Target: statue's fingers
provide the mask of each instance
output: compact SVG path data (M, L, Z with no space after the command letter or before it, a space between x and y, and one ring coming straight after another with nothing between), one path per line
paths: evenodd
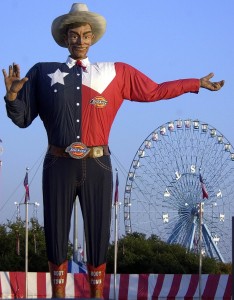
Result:
M4 69L2 70L3 74L5 80L6 79L8 75L7 74L6 70Z
M11 64L9 67L9 76L12 76L13 74L13 68Z

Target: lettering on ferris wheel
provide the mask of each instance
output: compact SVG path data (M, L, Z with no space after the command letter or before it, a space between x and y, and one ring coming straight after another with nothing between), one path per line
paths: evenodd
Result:
M196 166L195 165L191 165L190 168L190 172L194 174L195 172L196 174ZM181 177L182 175L178 172L180 171L176 171L175 173L176 177L176 180L179 180Z
M182 174L178 171L176 171L175 174L175 179L178 181L182 176ZM168 189L167 187L164 193L164 197L170 197L171 195L170 191ZM190 168L190 172L194 174L195 172L196 174L196 165L191 165ZM218 198L222 198L222 190L221 192L220 188L216 194L217 199Z

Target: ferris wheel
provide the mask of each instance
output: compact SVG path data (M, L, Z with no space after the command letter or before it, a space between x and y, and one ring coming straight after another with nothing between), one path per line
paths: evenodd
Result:
M144 233L147 237L154 233L165 242L179 244L185 247L190 251L198 253L199 233L202 229L202 254L226 262L231 262L232 218L234 211L234 150L231 144L219 131L208 124L200 121L187 119L188 120L175 120L164 124L153 131L143 142L137 151L133 160L127 177L124 195L124 221L126 234L134 232Z

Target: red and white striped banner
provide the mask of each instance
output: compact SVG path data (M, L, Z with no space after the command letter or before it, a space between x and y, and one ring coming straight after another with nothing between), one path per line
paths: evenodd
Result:
M138 275L118 274L116 277L116 300L146 300L150 299L154 300L159 299L184 299L186 300L199 299L199 279L198 275L184 275L142 274ZM227 300L231 300L232 290L232 275L203 275L201 279L201 295L203 300L222 299ZM5 299L8 298L25 298L25 272L0 272L0 297ZM30 272L28 275L28 298L51 298L50 273L38 273ZM66 290L66 298L89 298L89 287L86 274L69 274L68 275ZM105 280L104 299L114 299L114 274L107 274Z

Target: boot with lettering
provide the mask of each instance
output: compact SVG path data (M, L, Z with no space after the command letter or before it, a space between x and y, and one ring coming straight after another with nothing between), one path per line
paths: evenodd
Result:
M52 294L52 298L65 298L65 292L67 277L68 262L66 261L60 265L59 266L50 262L49 263L49 269L51 277Z
M103 291L105 276L106 264L103 264L97 267L93 267L92 265L87 265L89 279L90 289L90 297L93 298L103 299Z

